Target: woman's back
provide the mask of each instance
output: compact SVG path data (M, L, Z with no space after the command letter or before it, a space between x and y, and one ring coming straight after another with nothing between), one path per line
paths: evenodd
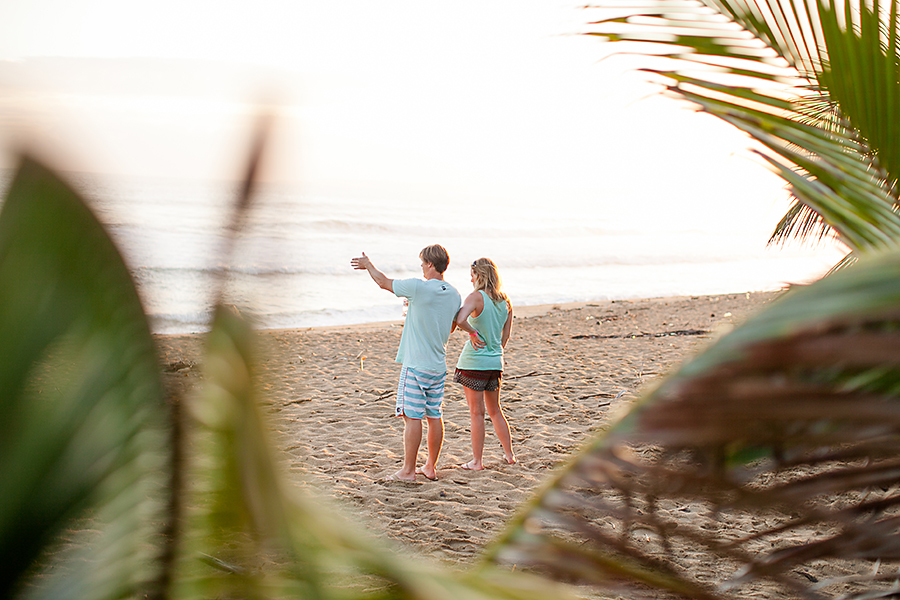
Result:
M508 316L508 303L503 300L494 302L484 290L480 290L483 299L484 307L478 316L468 316L468 323L477 330L481 338L486 344L484 348L476 349L471 345L471 341L466 341L456 368L476 370L503 370L503 360L502 332Z

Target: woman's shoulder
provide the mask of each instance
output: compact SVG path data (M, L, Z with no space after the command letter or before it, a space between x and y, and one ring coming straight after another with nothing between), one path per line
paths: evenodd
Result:
M510 301L507 296L496 300L490 298L491 302L499 311L508 313L512 311L512 306Z

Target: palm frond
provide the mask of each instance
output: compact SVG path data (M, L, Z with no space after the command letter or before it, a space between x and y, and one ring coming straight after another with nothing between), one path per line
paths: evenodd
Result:
M172 592L174 598L221 597L235 594L250 597L295 597L333 599L374 597L419 600L566 598L571 594L559 585L525 574L512 574L493 567L477 573L464 573L413 559L369 537L364 528L317 494L293 489L280 469L263 412L255 398L253 370L253 332L236 311L219 305L209 336L203 389L188 401L190 419L187 429L193 447L187 459L187 521Z
M900 554L900 354L900 252L865 261L788 294L692 360L645 397L619 422L589 443L517 519L488 556L495 561L533 567L561 578L588 581L633 596L657 597L662 590L684 597L722 598L755 593L810 597L868 598L893 593ZM731 575L722 579L717 568L730 567Z
M328 599L361 598L391 598L411 600L462 600L566 598L571 594L558 584L524 574L511 574L499 568L487 568L477 573L465 573L410 559L364 534L365 529L313 492L302 493L291 485L281 470L265 415L256 397L257 385L254 375L254 333L238 308L225 302L227 272L221 271L218 280L219 297L207 342L203 385L197 394L186 399L185 436L191 443L183 458L186 525L179 540L179 552L170 592L176 599L238 596L263 598L292 597ZM255 178L265 145L267 121L262 121L251 149L246 176L232 216L229 239L223 249L222 264L229 264L231 253L240 245L239 233L247 211L251 210Z
M880 2L859 4L847 0L842 4L821 4L818 13L822 33L820 42L828 49L828 62L818 75L819 83L829 91L832 100L841 107L841 111L876 154L878 163L890 175L889 180L895 183L900 173L900 124L896 118L896 111L900 104L900 70L896 48L897 28L896 3L890 2L890 15L881 15ZM845 24L852 21L855 26L851 28Z
M785 244L792 239L812 239L820 241L837 235L833 229L828 226L820 215L801 202L795 199L788 211L778 223L769 241L769 245L778 244Z
M264 590L286 592L290 581L284 576L292 560L276 542L285 540L289 521L283 480L279 477L266 436L262 415L253 400L251 331L244 321L230 310L219 305L208 337L203 389L194 397L185 399L190 419L184 427L192 448L185 456L185 499L186 521L174 581L173 597L187 598L228 596L234 594L244 597L271 597ZM317 552L310 552L300 564L311 565L300 579L308 588L304 597L327 597L317 576Z
M851 249L865 251L896 247L900 232L900 220L895 209L897 180L900 168L894 157L900 153L900 125L894 117L900 108L900 78L897 70L895 5L885 25L880 7L846 0L842 13L823 0L807 3L766 0L660 0L645 2L604 2L593 33L615 42L653 42L644 48L647 54L668 59L644 70L662 77L668 90L744 131L763 146L766 160L790 185L794 197L819 213ZM803 227L789 231L811 232Z
M0 447L0 597L10 597L16 588L29 597L73 597L116 598L159 593L159 556L163 552L169 461L167 414L152 338L130 274L108 235L75 192L39 163L26 158L19 168L0 214ZM42 553L53 543L57 550L51 558ZM24 577L38 570L42 577Z
M0 367L0 465L0 596L24 598L199 598L218 597L389 598L426 600L568 598L568 590L556 583L490 566L472 574L415 560L384 546L318 496L298 492L282 474L254 391L252 329L234 308L219 301L208 340L204 379L199 393L166 407L154 346L133 282L113 243L81 199L48 170L27 159L16 176L0 215L0 336L3 352ZM228 261L249 204L266 134L260 127L222 258ZM219 295L226 289L224 268L219 279Z

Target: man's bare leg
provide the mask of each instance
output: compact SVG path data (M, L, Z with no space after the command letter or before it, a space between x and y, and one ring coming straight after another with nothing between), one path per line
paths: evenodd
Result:
M434 479L437 477L436 470L436 465L441 452L444 434L443 418L428 418L427 444L428 450L428 457L424 466L419 470L423 475L429 479Z
M404 454L403 467L393 475L393 478L404 481L415 481L417 455L421 443L422 433L422 421L419 419L412 419L403 414L404 424Z

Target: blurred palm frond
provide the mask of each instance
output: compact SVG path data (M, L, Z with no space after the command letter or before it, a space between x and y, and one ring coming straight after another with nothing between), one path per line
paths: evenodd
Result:
M216 312L208 343L203 390L188 401L190 418L188 431L194 446L187 467L187 528L181 548L173 597L218 597L233 594L258 597L349 598L391 598L415 600L565 598L568 594L563 587L527 574L512 574L493 567L478 573L465 573L410 558L370 538L362 525L343 514L326 499L291 487L278 466L265 416L253 396L253 332L237 312L220 305Z
M30 597L69 597L118 598L139 593L159 594L161 579L162 534L171 524L167 519L170 462L168 412L149 328L129 273L117 249L81 199L53 173L27 157L20 166L0 213L0 436L0 595L9 598L17 588ZM54 561L47 558L47 547L54 548Z
M762 593L778 597L874 598L897 593L897 571L900 559L900 252L865 261L786 295L688 363L642 399L625 417L590 443L521 514L489 554L491 560L534 568L558 578L589 582L634 597L657 597L665 591L679 597L724 598ZM720 579L721 567L729 566L732 576Z
M300 490L281 472L264 414L255 397L252 329L237 310L219 298L207 344L202 386L192 396L166 398L153 341L132 279L106 231L75 192L44 166L26 158L16 176L0 213L0 384L0 481L0 596L24 598L285 598L510 599L571 597L566 588L534 576L492 567L467 573L405 556L372 537L322 497ZM260 130L223 253L228 260L250 202L265 134ZM218 290L226 290L222 269Z

